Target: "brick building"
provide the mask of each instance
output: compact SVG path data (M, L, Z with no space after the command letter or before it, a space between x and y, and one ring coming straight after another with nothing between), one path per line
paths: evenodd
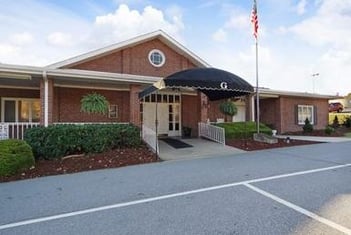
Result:
M210 102L203 93L192 90L165 90L157 94L152 94L139 100L138 95L141 90L165 77L179 71L199 67L210 67L207 63L162 31L157 31L144 35L53 64L45 67L40 67L0 64L0 123L19 123L48 125L58 123L76 123L97 122L132 123L140 127L143 123L154 128L155 112L155 104L157 100L159 112L159 133L164 135L179 136L184 125L193 128L193 136L197 133L197 123L201 121L208 121L215 122L224 118L217 109L220 101ZM302 121L307 117L311 119L316 129L322 129L327 125L328 105L329 96L303 93L275 91L267 89L260 89L260 120L281 132L301 130ZM93 92L99 93L106 97L110 105L108 115L85 114L80 111L80 101L83 96ZM255 108L254 95L235 98L239 113L233 117L233 121L255 120L254 115Z

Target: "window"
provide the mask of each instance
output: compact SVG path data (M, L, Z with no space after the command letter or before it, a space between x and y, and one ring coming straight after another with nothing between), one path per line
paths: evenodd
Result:
M307 117L311 124L314 124L314 107L310 105L298 105L297 109L298 113L298 124L300 125L304 125Z
M118 106L116 105L110 105L109 108L109 118L118 118Z
M39 122L40 120L40 100L38 99L30 99L10 98L4 98L2 99L1 108L2 106L1 115L1 121L4 122Z
M151 50L148 57L151 64L156 67L160 67L164 65L165 61L165 55L160 50L154 49L155 50Z

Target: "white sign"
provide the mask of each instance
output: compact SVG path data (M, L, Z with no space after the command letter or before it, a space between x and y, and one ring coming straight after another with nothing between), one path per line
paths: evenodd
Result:
M9 137L8 129L8 125L4 124L0 124L0 140L8 139Z

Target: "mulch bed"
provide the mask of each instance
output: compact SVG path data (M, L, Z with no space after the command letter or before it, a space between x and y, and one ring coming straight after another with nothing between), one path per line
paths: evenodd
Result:
M322 143L320 142L311 141L297 140L292 140L291 138L288 144L284 139L278 139L278 143L274 144L270 144L261 142L254 141L253 139L233 139L231 140L227 140L226 143L227 145L247 151L261 150L266 149L295 146L300 145L306 145L311 144Z
M102 153L83 156L75 156L64 159L48 160L40 160L36 161L35 167L31 169L20 172L14 176L4 177L0 176L0 182L5 182L17 180L35 178L44 176L66 174L84 171L108 168L112 168L145 163L157 162L156 155L145 146L133 149L116 149ZM296 140L290 140L290 143L286 143L283 139L279 139L277 144L270 144L258 142L251 139L237 139L233 140L228 140L226 144L230 146L248 151L267 149L300 145L312 144L319 143L319 142ZM348 128L338 128L337 132L334 133L330 136L343 136L344 133L351 130ZM315 130L309 135L326 136L324 131L317 131ZM302 132L287 133L293 135L307 135Z
M125 149L116 149L102 153L69 157L64 159L46 160L40 160L36 161L35 167L31 169L23 171L15 175L6 177L0 175L0 182L5 182L17 180L35 178L44 176L66 174L84 171L108 168L122 167L123 166L138 164L149 163L158 161L155 154L146 147L144 146L139 148Z

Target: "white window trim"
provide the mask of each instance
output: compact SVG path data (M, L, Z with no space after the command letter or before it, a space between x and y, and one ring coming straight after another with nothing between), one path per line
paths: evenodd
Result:
M2 97L1 100L1 122L5 123L5 101L15 101L15 122L18 122L19 115L18 110L18 101L39 101L40 103L40 99L34 98L26 98L8 97ZM32 119L32 109L29 110L30 119ZM32 122L31 120L28 122Z
M298 118L297 116L298 121L298 125L303 125L305 124L305 120L301 120L300 122L299 117L299 108L311 108L311 118L312 120L309 119L310 123L313 125L314 125L314 121L315 119L314 114L315 116L314 111L314 106L312 105L298 105L297 110L298 108L297 112Z
M165 64L166 60L166 58L163 52L157 49L154 49L150 51L148 55L149 62L155 67L161 67ZM151 59L151 55L154 53L159 53L162 57L163 59L161 63L157 65L156 63L155 65Z
M113 119L117 119L118 117L118 105L112 104L110 105L109 106L109 115L108 113L109 118ZM111 115L112 109L113 106L115 109L115 116L113 116Z

